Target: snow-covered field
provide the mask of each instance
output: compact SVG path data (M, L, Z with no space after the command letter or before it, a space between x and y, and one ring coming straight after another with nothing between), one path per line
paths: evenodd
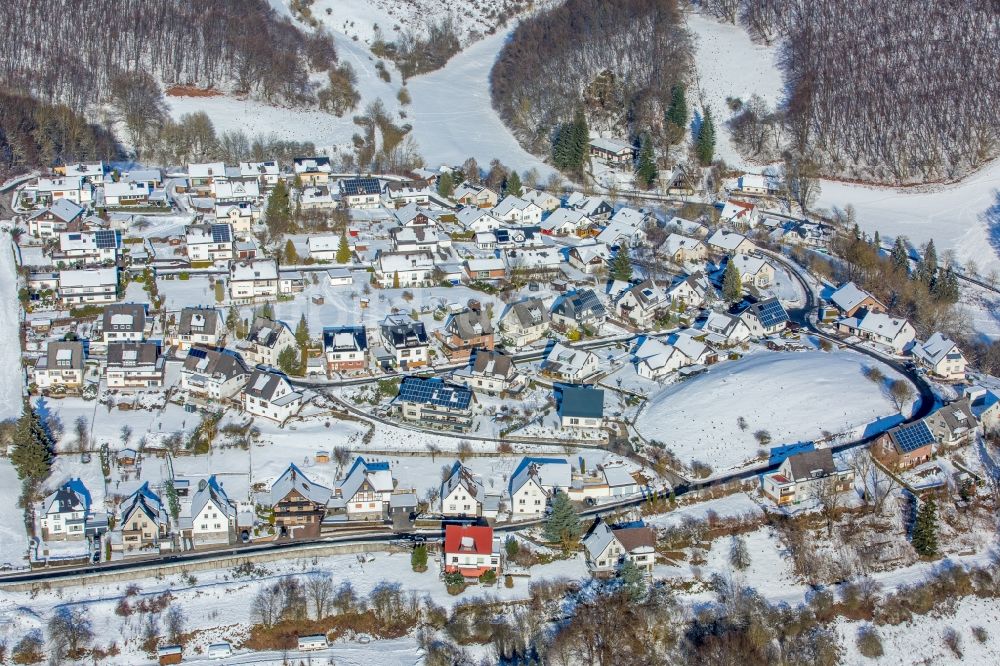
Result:
M0 243L0 314L0 364L6 369L0 376L0 420L20 416L22 409L22 391L21 356L19 330L19 307L16 282L16 268L13 247L7 239Z
M0 521L0 565L8 563L16 567L21 566L25 563L25 557L27 550L27 536L20 511L13 511L8 520ZM13 507L20 492L20 483L17 478L17 474L9 460L5 458L0 458L0 491L7 507Z
M770 433L773 446L815 439L828 432L835 434L851 432L875 420L898 412L883 390L863 376L863 370L874 362L867 357L850 351L779 353L761 351L741 360L723 363L692 379L671 385L652 397L636 422L636 428L645 438L663 441L685 464L695 459L707 463L717 472L736 468L757 457L759 446L753 434L762 428ZM884 365L881 370L891 380L900 376ZM741 431L737 421L740 416L746 419L747 429Z
M726 103L728 97L746 100L756 93L773 108L782 99L784 88L781 73L777 66L778 48L753 43L744 29L732 24L725 24L697 13L688 15L688 27L697 39L695 61L698 91L689 90L689 98L694 105L696 95L700 97L698 106L710 106L716 122L717 132L716 155L724 160L729 167L753 170L761 167L748 164L731 143L728 128L725 124L732 114Z

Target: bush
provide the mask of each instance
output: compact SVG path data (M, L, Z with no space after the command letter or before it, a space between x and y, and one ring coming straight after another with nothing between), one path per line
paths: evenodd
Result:
M972 633L977 642L982 643L986 643L989 636L987 632L984 627L980 626L972 627Z
M44 645L41 632L37 630L33 630L24 636L14 647L12 654L13 663L18 664L32 664L39 663L43 660L45 655L43 651Z
M874 659L883 656L884 652L880 636L875 628L870 626L865 626L858 630L857 644L858 650L863 656Z
M693 475L697 478L706 478L711 476L713 470L710 465L697 460L691 462L691 468Z
M414 548L411 554L411 566L415 572L425 572L427 569L427 562L428 558L426 545L420 544Z
M454 571L456 572L445 573L444 580L448 593L454 595L459 594L465 590L466 585L464 576L460 572Z
M513 576L508 573L505 577L504 583L506 588L510 589L514 587L514 583ZM984 634L985 636L985 630L982 630ZM979 641L984 643L984 640Z
M958 659L962 659L963 655L962 642L962 638L954 628L948 627L943 634L943 639L944 643Z
M495 570L489 569L482 574L479 578L479 580L482 585L494 585L497 580L497 575Z

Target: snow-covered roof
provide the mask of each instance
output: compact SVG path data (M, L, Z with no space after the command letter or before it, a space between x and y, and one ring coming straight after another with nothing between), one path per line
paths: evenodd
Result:
M225 166L223 162L214 162L212 163L189 163L187 172L189 177L198 178L225 176Z
M589 225L591 221L583 211L566 208L559 208L553 212L540 223L540 227L549 232L564 228L571 230L575 230L583 226Z
M746 237L741 234L735 232L719 229L707 240L708 244L722 249L726 251L734 251L744 242L751 243Z
M267 280L278 280L277 264L273 260L265 259L260 259L243 262L234 262L230 269L230 281Z
M868 292L858 287L852 282L847 282L831 295L830 300L841 310L845 312L850 312L866 299L871 296Z
M117 268L111 267L109 268L94 268L83 270L62 270L59 274L59 280L60 288L94 287L116 285L117 283Z
M947 338L939 332L934 332L924 343L916 345L912 350L913 355L925 363L931 366L936 366L944 360L947 356L953 352L960 355L961 353L955 342Z
M672 256L680 250L691 251L696 249L704 244L700 240L675 233L671 233L661 246L661 250L667 255Z
M367 462L363 457L358 456L345 478L338 482L337 493L340 498L349 502L357 493L366 480L375 493L391 493L394 487L393 479L387 462Z
M550 490L557 488L565 490L570 487L572 480L572 469L566 459L560 458L524 457L512 475L509 489L512 495L526 483L529 477L534 477L543 489Z
M325 505L332 495L332 491L327 487L314 483L294 464L290 464L283 474L272 484L270 492L270 500L273 505L285 498L292 490L296 491L310 502Z
M336 251L339 249L340 237L336 235L325 235L321 236L310 236L307 241L307 246L310 253L326 251Z
M505 270L505 264L502 259L495 257L489 258L480 258L467 260L467 265L470 272L477 272L501 270Z
M631 145L624 141L612 138L597 137L590 139L590 147L617 154L626 152L630 153L634 150Z
M730 259L734 264L742 277L748 275L752 276L756 275L770 265L768 262L761 258L743 254L738 254Z
M858 323L857 328L863 331L888 338L893 339L901 332L909 322L904 318L898 318L882 313L868 312Z

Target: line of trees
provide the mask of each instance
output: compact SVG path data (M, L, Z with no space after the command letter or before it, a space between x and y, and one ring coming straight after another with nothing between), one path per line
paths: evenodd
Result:
M741 23L753 37L767 42L782 39L780 66L784 71L788 95L781 109L771 109L759 98L732 102L737 114L733 121L733 139L748 157L769 161L786 151L811 156L826 175L894 183L958 179L996 155L1000 149L1000 119L995 111L1000 101L1000 88L996 84L996 64L1000 59L1000 30L995 3L988 0L913 0L906 2L858 3L847 0L701 0L702 7L722 20Z
M676 84L686 81L693 56L693 45L675 0L571 0L522 21L500 53L491 73L491 90L494 107L524 147L535 154L547 154L557 128L573 121L577 108L584 107L590 127L630 137L649 130L654 140L666 144L666 116Z

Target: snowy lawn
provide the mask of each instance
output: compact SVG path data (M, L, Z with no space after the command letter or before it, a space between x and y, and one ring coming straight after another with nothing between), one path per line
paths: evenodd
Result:
M28 539L20 509L11 510L7 520L0 522L0 565L8 563L15 567L26 565L27 539ZM21 485L15 470L9 460L5 458L0 458L0 486L3 490L3 497L7 507L14 507L20 494Z
M4 313L0 319L0 362L6 370L0 378L0 420L19 417L22 411L23 377L21 371L21 354L19 332L19 304L17 296L16 268L13 244L0 242L0 312Z
M753 435L762 428L770 433L772 446L812 440L827 433L852 433L861 426L899 411L883 389L866 378L862 372L874 362L868 357L850 351L785 353L761 351L738 361L723 363L692 379L670 385L652 397L636 422L636 428L645 438L662 441L686 463L696 459L707 463L717 472L740 467L757 457L760 446ZM883 365L880 369L890 380L900 376ZM738 426L739 416L747 420L745 431Z

